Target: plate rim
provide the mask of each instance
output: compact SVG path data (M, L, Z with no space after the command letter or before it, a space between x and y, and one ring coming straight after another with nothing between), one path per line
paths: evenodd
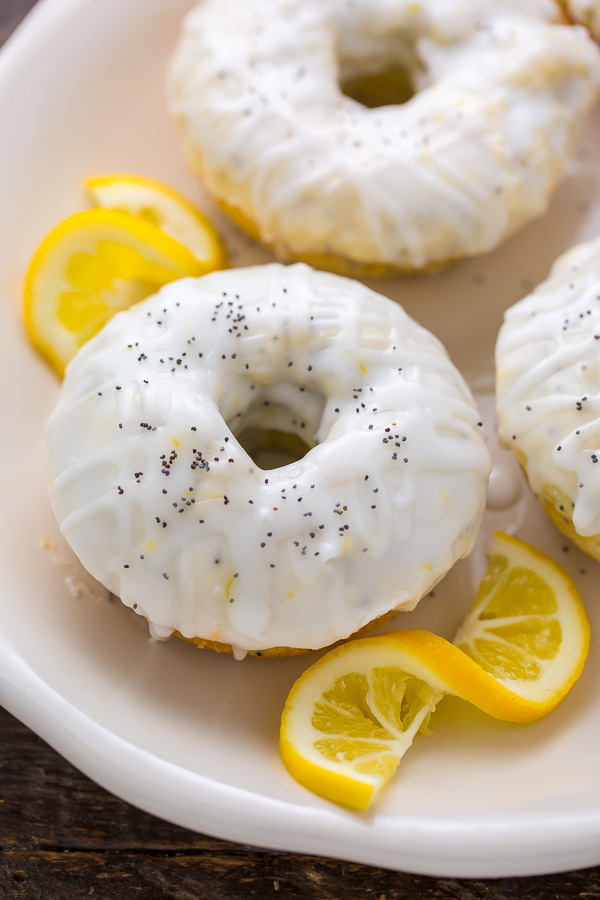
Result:
M544 875L597 865L600 839L600 809L567 814L521 813L517 823L514 815L467 821L458 814L442 819L424 816L420 819L374 813L385 839L376 847L364 845L364 828L369 825L366 815L343 810L340 829L339 808L317 810L310 806L298 806L223 783L162 758L116 735L62 696L38 675L0 634L0 696L3 706L81 771L112 794L153 815L194 831L202 830L216 838L248 843L248 821L251 817L254 830L250 843L257 848L324 856L433 877L488 878ZM159 774L163 780L166 772L169 779L166 801L147 791ZM181 796L187 801L184 810L177 802Z

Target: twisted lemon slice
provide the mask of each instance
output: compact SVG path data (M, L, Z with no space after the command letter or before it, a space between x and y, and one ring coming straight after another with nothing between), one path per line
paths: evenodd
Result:
M172 188L154 179L139 175L123 174L113 174L86 179L86 187L95 205L104 208L125 212L143 218L189 249L192 254L207 267L199 274L227 267L227 258L223 243L218 233L206 217L182 195Z
M584 607L571 579L562 568L530 546L503 533L495 533L488 565L474 606L459 629L454 644L424 630L400 630L347 643L329 652L299 678L290 692L282 717L279 748L285 765L296 780L317 794L350 807L364 810L394 773L400 760L419 731L425 734L429 717L444 693L459 696L496 718L522 723L537 720L555 708L581 674L589 647L589 627Z

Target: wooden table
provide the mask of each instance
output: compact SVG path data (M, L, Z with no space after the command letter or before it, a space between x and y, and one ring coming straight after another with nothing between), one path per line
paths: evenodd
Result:
M440 898L447 900L543 900L600 898L600 868L542 877L488 881L425 878L322 858L264 851L193 833L157 819L134 808L97 787L12 716L0 709L0 897L30 900L65 900L91 897L97 900L122 900L139 897L154 900L242 900L267 897L312 898L319 900L390 900ZM0 0L0 44L5 40L36 0Z

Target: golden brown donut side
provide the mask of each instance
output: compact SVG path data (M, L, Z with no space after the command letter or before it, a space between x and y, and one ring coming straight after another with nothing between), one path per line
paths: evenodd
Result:
M319 652L332 648L353 639L362 637L378 627L384 625L397 614L399 610L391 610L366 625L351 635L347 639L338 641L325 648L320 648ZM248 651L248 655L252 656L273 658L303 655L316 651L306 648L273 647L258 651L252 650ZM186 638L177 631L173 633L178 637L194 645L200 649L209 649L221 653L233 654L233 648L230 644L198 637L192 638Z

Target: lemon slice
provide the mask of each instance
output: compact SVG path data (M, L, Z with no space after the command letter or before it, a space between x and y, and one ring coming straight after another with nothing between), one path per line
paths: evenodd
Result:
M66 365L80 347L99 330L114 313L154 293L161 285L182 277L203 274L205 268L186 248L143 219L125 213L98 209L73 214L51 231L37 249L26 275L24 289L25 322L28 333L33 343L61 375Z
M283 762L290 773L304 787L332 801L357 809L366 809L394 773L401 759L420 729L425 730L429 716L444 693L445 684L436 684L426 671L426 678L419 677L419 664L402 646L401 632L353 641L332 650L304 673L291 689L283 712L280 733L280 750Z
M140 217L151 223L188 248L197 259L206 265L206 272L227 267L227 259L222 239L207 218L184 197L174 189L156 180L142 176L126 174L114 174L86 179L86 187L95 205L103 208L126 212Z
M560 702L582 671L589 645L589 627L584 607L569 576L555 563L522 542L498 532L494 538L487 570L474 607L457 634L460 648L429 631L401 630L349 642L327 653L298 679L289 695L281 718L280 753L289 773L304 786L327 799L358 809L366 809L388 781L418 732L426 733L429 717L444 693L464 698L495 718L527 723L546 715Z
M584 608L574 583L559 565L522 541L497 531L491 544L488 565L473 608L462 623L453 642L501 684L542 711L549 706L553 708L568 691L581 672L589 644L589 626Z

